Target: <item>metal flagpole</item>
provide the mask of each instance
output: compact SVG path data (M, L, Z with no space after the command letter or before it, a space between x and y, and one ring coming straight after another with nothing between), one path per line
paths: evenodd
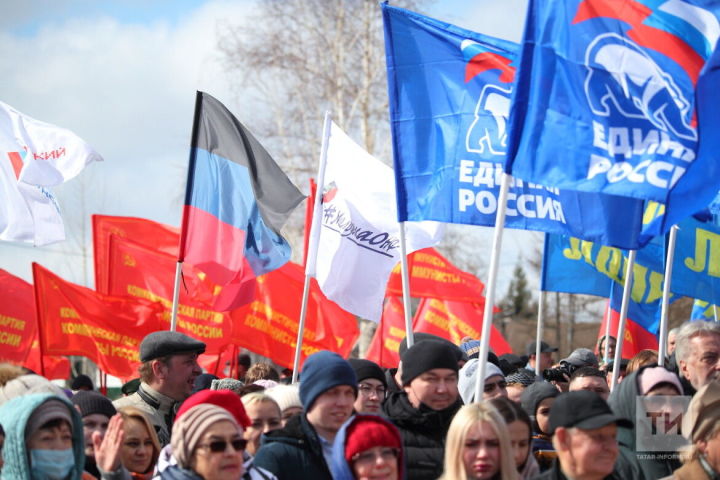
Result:
M668 326L669 300L672 274L674 254L678 227L674 224L670 230L668 242L668 247L665 270L661 310L658 364L660 366L664 366L667 349Z
M605 314L606 327L605 330L605 339L604 344L603 361L606 366L609 360L608 346L610 334L611 312L610 303L610 299L608 299L608 303ZM611 289L611 295L612 293L612 287Z
M623 293L622 303L619 321L616 348L614 359L612 379L610 387L611 391L614 389L618 382L622 353L628 308L630 299L633 276L633 271L637 250L630 250L628 256Z
M331 129L332 117L329 111L325 111L325 115L317 181L317 186L315 198L309 240L302 301L293 367L292 383L297 383L299 374L302 345L309 295L310 283L310 279L315 276L316 263L318 247L319 243L322 214L322 196L324 188L324 179L327 160L327 152Z
M177 321L177 317L179 300L180 286L180 282L182 271L182 262L178 261L176 264L175 280L171 314L171 322L170 331L176 331Z
M196 148L199 129L200 117L202 102L202 92L196 91L196 97L191 135L188 174L186 189L185 200L181 225L181 229L176 269L172 308L171 313L171 332L176 330L179 296L180 280L182 273L182 264L184 260L185 247L189 217L189 211L187 207L190 203L194 181L194 170L196 159Z
M405 324L407 344L408 349L414 345L414 337L412 325L412 321L410 299L410 292L409 277L407 255L407 251L405 231L405 222L400 222L400 232L401 266L402 289L403 295L403 304Z
M478 367L476 371L475 401L481 401L484 383L484 379L489 349L489 340L493 316L497 271L498 271L506 211L507 200L510 183L512 179L511 175L503 173L501 184L496 216L490 266L489 269L482 329L480 341L481 342L478 361Z
M539 298L538 317L537 321L536 342L536 349L535 372L538 377L541 375L540 364L541 346L541 342L543 337L544 321L544 298L545 294L544 290L540 289L539 294Z

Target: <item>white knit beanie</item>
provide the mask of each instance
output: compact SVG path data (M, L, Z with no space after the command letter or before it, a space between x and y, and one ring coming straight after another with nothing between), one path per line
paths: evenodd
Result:
M263 392L275 400L280 408L281 412L283 412L287 409L293 407L298 407L302 408L302 404L300 400L298 384L291 385L278 385Z

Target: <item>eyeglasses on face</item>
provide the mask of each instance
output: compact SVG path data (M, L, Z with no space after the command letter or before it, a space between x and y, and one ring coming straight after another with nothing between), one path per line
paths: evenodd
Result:
M390 462L396 460L399 455L399 449L387 447L389 448L383 448L378 451L369 450L355 454L352 458L352 461L357 464L368 464L376 462L376 461L379 456L383 461Z
M215 440L205 444L198 445L199 448L205 448L209 449L213 453L221 453L226 451L228 445L229 443L236 452L245 451L248 441L244 439L235 439L230 441L224 440Z
M386 393L386 388L382 385L375 387L370 386L372 385L364 384L359 384L358 389L361 394L365 396L370 396L373 392L379 397L385 397Z

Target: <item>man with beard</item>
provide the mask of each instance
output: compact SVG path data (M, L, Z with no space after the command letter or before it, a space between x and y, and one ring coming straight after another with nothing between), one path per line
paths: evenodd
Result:
M444 442L451 420L462 404L458 390L458 357L454 345L433 340L424 340L415 344L402 355L402 383L403 391L391 393L383 406L383 412L399 428L403 441L403 446L406 456L407 478L422 480L436 479L442 474L443 468Z
M128 406L136 407L146 414L156 430L160 444L164 446L170 443L172 423L179 404L191 395L196 377L203 372L197 362L197 357L205 351L206 344L179 332L163 331L148 334L140 344L140 359L142 363L139 369L141 383L137 391L131 395L119 399L114 402L116 408Z
M320 351L308 357L305 362L300 377L300 398L304 408L304 413L291 417L283 428L269 432L263 438L262 444L254 459L254 464L274 474L278 480L305 478L316 480L333 480L329 467L332 460L332 446L338 431L345 421L350 418L357 394L358 384L356 376L350 364L337 354L327 351Z

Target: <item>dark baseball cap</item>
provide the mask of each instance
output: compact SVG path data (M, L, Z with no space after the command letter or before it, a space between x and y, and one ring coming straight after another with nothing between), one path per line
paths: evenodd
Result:
M541 349L541 353L546 353L555 352L559 351L557 347L550 347L548 343L541 341L540 344ZM537 341L532 341L527 344L526 351L526 355L536 355L536 349Z
M589 391L574 391L560 394L556 399L551 408L549 419L550 432L552 435L557 427L571 428L575 427L585 430L597 429L612 423L622 427L633 428L632 421L615 415L607 403L597 393Z

